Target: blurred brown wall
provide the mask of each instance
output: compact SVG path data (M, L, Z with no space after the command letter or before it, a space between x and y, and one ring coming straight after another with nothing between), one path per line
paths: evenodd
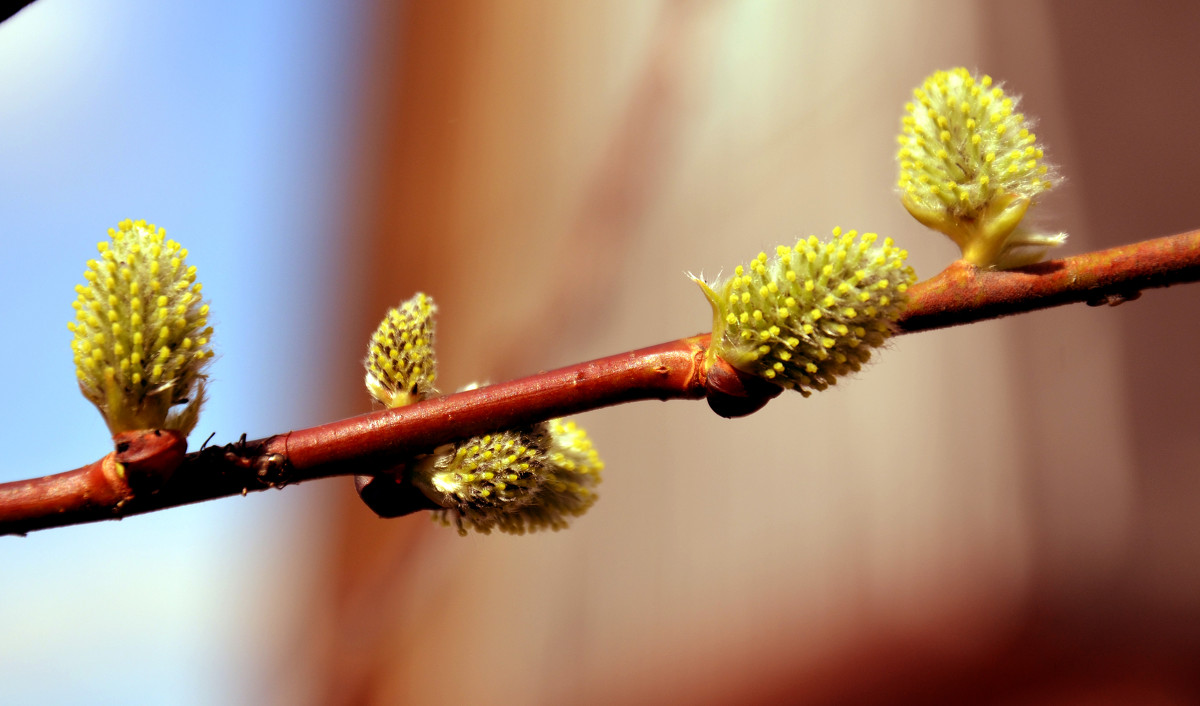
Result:
M1200 698L1200 480L1194 407L1197 289L1179 287L1109 311L1077 307L901 339L860 379L808 400L786 395L749 420L720 421L699 404L641 404L582 417L609 465L600 503L567 532L547 536L460 538L420 517L379 521L344 488L331 534L328 586L312 599L314 618L290 663L304 665L292 691L314 703L1189 703ZM1200 19L1192 3L889 3L523 2L378 3L356 197L348 209L367 297L349 309L361 336L343 343L348 391L357 389L356 359L383 310L420 289L441 305L438 334L443 390L477 379L498 380L693 333L707 326L707 308L681 271L715 273L775 244L840 225L894 235L926 278L953 259L955 250L911 221L894 199L894 137L906 93L933 69L964 64L1002 79L1018 93L1069 182L1040 209L1046 227L1070 232L1069 254L1200 226L1191 194L1200 141L1192 128L1200 70L1188 53ZM345 403L367 409L365 393Z

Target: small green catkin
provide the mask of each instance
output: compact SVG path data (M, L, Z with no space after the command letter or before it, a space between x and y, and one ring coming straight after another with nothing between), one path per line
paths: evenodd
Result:
M903 309L908 287L917 280L914 271L904 263L908 255L888 238L878 245L875 233L844 232L835 227L832 241L823 243L814 236L799 240L794 247L779 246L773 259L761 252L748 266L737 266L733 276L710 287L696 278L714 309L714 327L709 355L717 355L734 367L806 396L836 383L837 377L858 371L871 357L871 348L881 346L892 332L891 324Z
M98 408L112 433L142 429L175 429L187 435L196 425L205 396L203 370L214 355L209 344L213 329L206 324L210 306L201 297L202 285L196 281L196 267L185 264L188 251L175 241L166 239L166 231L144 221L125 220L108 232L111 240L98 243L99 259L89 260L84 275L86 282L76 286L75 319L67 324L74 336L71 345L81 392Z
M422 400L436 393L436 360L434 354L434 315L437 309L431 297L418 292L413 297L388 311L371 338L365 363L366 371L365 383L371 395L389 408L405 406Z

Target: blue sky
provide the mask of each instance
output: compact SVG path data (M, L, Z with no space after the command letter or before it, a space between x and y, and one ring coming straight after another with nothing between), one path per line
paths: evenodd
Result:
M6 332L0 339L1 482L66 470L100 458L111 446L104 423L75 387L67 327L76 283L107 229L126 217L154 222L187 247L211 304L217 359L212 367L211 400L191 441L193 449L213 431L221 444L245 432L254 437L324 421L311 391L298 382L315 377L323 364L319 330L336 315L327 296L339 277L336 224L354 116L362 7L357 3L281 0L203 3L40 0L0 27L0 323ZM123 521L53 530L0 542L0 703L228 703L248 700L265 658L252 656L276 639L255 613L255 596L269 578L294 569L295 554L270 537L306 540L298 510L314 505L304 488L194 506Z

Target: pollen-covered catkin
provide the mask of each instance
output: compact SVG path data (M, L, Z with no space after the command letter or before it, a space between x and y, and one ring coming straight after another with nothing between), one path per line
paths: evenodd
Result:
M567 527L569 517L582 515L596 501L595 486L599 483L603 465L585 432L574 423L555 419L523 429L503 430L450 444L403 464L408 480L442 508L433 512L434 519L457 528L464 536L470 530L486 534L494 530L516 534L545 529L558 530ZM433 342L435 305L430 297L420 292L395 309L389 310L370 340L366 361L366 386L374 398L392 408L416 403L436 394L436 359Z
M166 236L165 230L143 221L125 221L109 231L110 240L98 243L99 259L88 260L84 284L76 285L75 319L69 323L77 377L83 394L101 411L112 433L140 429L175 429L187 434L195 426L204 397L204 368L213 355L210 344L212 328L207 325L209 306L201 297L202 285L196 281L196 267L186 265L188 251Z
M913 91L913 100L905 105L897 156L899 167L898 187L903 205L920 222L947 235L961 247L965 260L982 267L1009 267L1039 259L1046 249L1063 243L1066 235L1037 235L1017 229L1028 209L1057 179L1054 168L1049 164L1026 116L1018 111L1019 97L1009 96L987 76L975 77L964 68L935 72Z
M505 533L518 534L547 529L556 531L568 527L568 518L581 515L593 505L597 498L593 488L600 482L603 464L584 431L573 422L554 419L525 430L496 432L445 447L418 465L413 474L417 486L445 509L434 511L434 517L443 524L456 526L461 535L470 529L487 535L494 529Z
M798 241L794 247L780 246L772 259L762 252L747 266L738 266L731 277L710 287L699 281L714 308L714 329L710 351L736 368L807 395L836 383L837 377L859 370L870 358L872 348L883 344L891 332L891 323L903 308L908 287L916 280L914 271L904 263L908 252L896 247L890 238L878 244L876 234L834 229L832 241L822 243L814 236Z
M436 360L434 354L434 314L437 308L430 297L423 293L418 293L398 307L388 311L371 338L365 363L366 371L365 383L371 395L389 408L400 407L420 401L436 393Z

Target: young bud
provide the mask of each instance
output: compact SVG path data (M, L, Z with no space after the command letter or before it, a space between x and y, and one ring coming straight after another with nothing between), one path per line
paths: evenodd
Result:
M582 515L598 498L592 489L599 483L603 465L583 430L573 423L555 419L522 431L503 431L447 446L418 463L412 473L414 484L445 509L435 511L434 517L444 524L456 526L460 534L466 535L469 528L487 535L494 529L513 535L545 529L559 530L567 527L569 517Z
M203 300L194 267L186 266L187 251L174 241L165 239L165 230L143 221L124 221L108 232L111 240L97 244L101 259L88 261L84 284L77 285L76 318L67 325L74 335L72 345L77 375L82 392L100 411L113 434L138 429L174 429L185 435L195 427L204 398L204 368L213 356L210 344L212 329L207 326L208 304Z
M418 293L397 308L389 310L371 338L365 365L367 371L365 381L370 394L389 408L400 407L420 401L436 393L436 363L433 346L434 330L433 316L436 310L433 300L423 293Z
M904 264L908 252L895 247L890 237L876 246L877 235L834 229L832 241L823 244L814 236L801 240L793 247L779 246L773 259L762 253L746 267L738 266L732 277L710 287L695 277L714 309L714 327L709 352L736 368L807 396L836 383L837 377L856 371L870 358L870 348L880 346L891 333L890 323L902 310L908 287L916 278L912 269Z
M1017 227L1032 204L1051 187L1056 176L1032 130L1032 123L1017 111L1019 97L1008 97L1000 87L993 86L991 76L973 77L964 67L932 74L913 92L914 100L906 104L898 155L900 170L898 185L903 205L919 222L950 237L961 248L964 260L981 267L1011 267L1038 261L1049 247L1063 244L1066 234L1048 235L1034 234Z

